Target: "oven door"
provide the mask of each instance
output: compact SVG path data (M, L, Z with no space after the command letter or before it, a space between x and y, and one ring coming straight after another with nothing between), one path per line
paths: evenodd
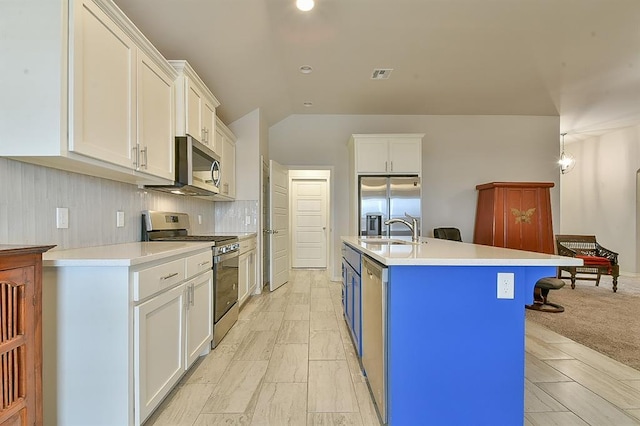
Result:
M214 276L215 280L214 287L214 323L216 323L237 303L238 297L238 251L227 253L214 257Z

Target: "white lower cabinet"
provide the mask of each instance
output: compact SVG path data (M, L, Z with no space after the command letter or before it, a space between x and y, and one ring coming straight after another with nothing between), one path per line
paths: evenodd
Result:
M48 263L45 257L43 267L43 359L44 424L51 426L119 425L140 426L159 405L199 356L209 352L213 328L213 279L211 247L203 245L185 253L184 247L175 254L157 255L151 247L139 247L140 242L104 248L104 258L88 249L72 252L83 260L65 258L65 249L53 254L66 259L60 263ZM113 258L113 251L137 253L130 259ZM145 243L152 246L166 243ZM149 255L153 261L144 261Z
M240 245L238 261L238 274L239 272L238 285L239 292L238 297L239 303L241 306L256 289L257 283L256 260L256 236L251 236L248 238L240 241Z
M185 369L185 353L184 349L185 331L185 284L182 284L145 302L134 308L134 321L135 325L134 344L134 375L135 391L137 395L136 412L136 424L140 424L162 400L179 380Z
M238 288L239 292L238 297L239 304L242 305L249 295L248 267L249 263L249 253L244 253L239 255L238 260Z
M186 362L185 369L188 369L197 359L202 354L209 351L213 333L213 322L211 319L213 316L213 276L211 270L209 272L197 277L186 284L185 292L187 295L185 350L186 356L185 360Z

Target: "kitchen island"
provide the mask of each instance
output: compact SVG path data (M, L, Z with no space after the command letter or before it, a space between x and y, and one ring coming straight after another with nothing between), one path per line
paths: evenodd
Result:
M525 320L524 305L533 302L533 289L538 278L556 276L556 266L580 263L576 259L508 249L427 238L421 239L420 243L376 238L343 237L345 253L358 251L370 266L372 259L382 271L382 286L375 279L376 272L363 261L361 272L361 298L355 296L351 312L361 312L361 321L350 322L362 327L352 335L362 335L362 358L364 369L381 417L393 426L414 425L522 425L524 420ZM375 302L376 291L382 303Z

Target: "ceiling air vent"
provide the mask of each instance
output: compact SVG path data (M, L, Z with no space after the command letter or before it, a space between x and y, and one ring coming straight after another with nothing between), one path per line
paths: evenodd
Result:
M377 80L381 80L388 79L393 69L374 69L372 74L371 79Z

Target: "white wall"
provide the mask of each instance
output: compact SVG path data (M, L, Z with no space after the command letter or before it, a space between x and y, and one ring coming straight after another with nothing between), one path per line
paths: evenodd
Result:
M199 199L138 189L137 186L58 170L0 158L0 244L57 244L56 249L86 247L140 241L141 237L141 210L178 211L188 213L192 219L191 228L194 233L212 233L214 229L214 203ZM69 229L57 229L55 218L56 207L67 207L69 211ZM116 213L119 209L125 212L125 227L116 229ZM204 218L200 226L195 219L199 213Z
M348 186L349 158L347 143L352 133L425 133L423 144L423 209L422 235L432 236L432 228L440 226L460 227L464 241L472 241L477 196L475 185L495 181L550 181L557 185L550 191L555 229L559 229L557 225L559 214L559 170L556 163L559 153L559 117L509 116L416 116L340 115L293 115L271 127L269 134L270 157L283 165L308 166L334 165L334 203L332 207L335 220L334 249L340 244L340 236L348 234L348 210L349 203ZM339 278L339 250L334 250L333 278Z
M228 125L229 129L233 132L236 137L236 200L258 200L260 192L259 178L260 172L260 110L257 109Z
M566 151L574 155L576 162L574 169L561 177L561 215L560 228L563 233L596 235L598 242L604 246L619 253L620 270L631 274L640 272L637 245L637 174L640 167L640 125L614 131L576 143L566 144Z

